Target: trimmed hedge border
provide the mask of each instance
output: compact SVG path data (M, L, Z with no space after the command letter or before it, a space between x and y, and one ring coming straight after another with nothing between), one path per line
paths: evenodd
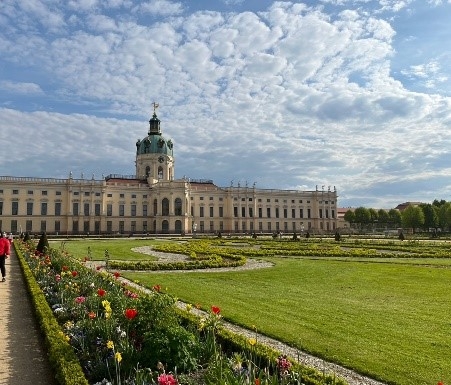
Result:
M89 385L74 350L64 338L64 334L54 316L53 312L48 304L44 294L36 281L32 272L21 251L14 246L17 257L19 261L34 308L35 313L37 317L41 331L44 337L50 363L55 373L55 377L61 385Z

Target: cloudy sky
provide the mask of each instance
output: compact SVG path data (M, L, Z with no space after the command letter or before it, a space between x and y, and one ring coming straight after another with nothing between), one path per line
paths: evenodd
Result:
M339 206L390 208L404 201L451 200L451 0L312 0L279 2L264 0L149 0L0 0L0 175L66 178L71 170L74 177L99 178L112 173L134 175L135 143L146 136L153 102L159 103L158 115L164 136L174 142L176 178L212 179L219 186L254 184L258 187L305 190L335 186L339 195Z

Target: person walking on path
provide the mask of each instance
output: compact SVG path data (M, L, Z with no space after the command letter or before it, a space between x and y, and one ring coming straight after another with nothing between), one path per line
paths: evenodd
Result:
M10 255L10 248L11 248L9 240L7 238L6 233L3 232L0 241L0 270L2 277L2 282L6 282L6 271L5 264L6 260Z

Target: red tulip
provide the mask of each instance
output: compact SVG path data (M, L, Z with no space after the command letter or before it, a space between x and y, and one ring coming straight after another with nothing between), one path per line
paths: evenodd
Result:
M138 311L136 309L132 308L129 308L125 310L124 314L127 319L131 320L135 318L138 314Z
M103 297L106 293L106 291L104 289L100 288L99 288L97 292L97 293L99 297Z
M153 288L156 292L160 292L161 290L161 286L159 285L154 285Z
M211 309L214 314L217 315L221 312L221 309L217 306L212 306Z
M158 378L158 384L161 385L177 385L178 383L176 379L174 378L172 374L166 374L162 373Z

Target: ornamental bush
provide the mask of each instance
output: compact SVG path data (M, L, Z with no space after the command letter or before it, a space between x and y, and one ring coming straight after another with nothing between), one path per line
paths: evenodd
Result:
M43 232L39 240L36 250L37 251L42 254L47 250L45 249L49 249L49 243L47 237L46 232Z

